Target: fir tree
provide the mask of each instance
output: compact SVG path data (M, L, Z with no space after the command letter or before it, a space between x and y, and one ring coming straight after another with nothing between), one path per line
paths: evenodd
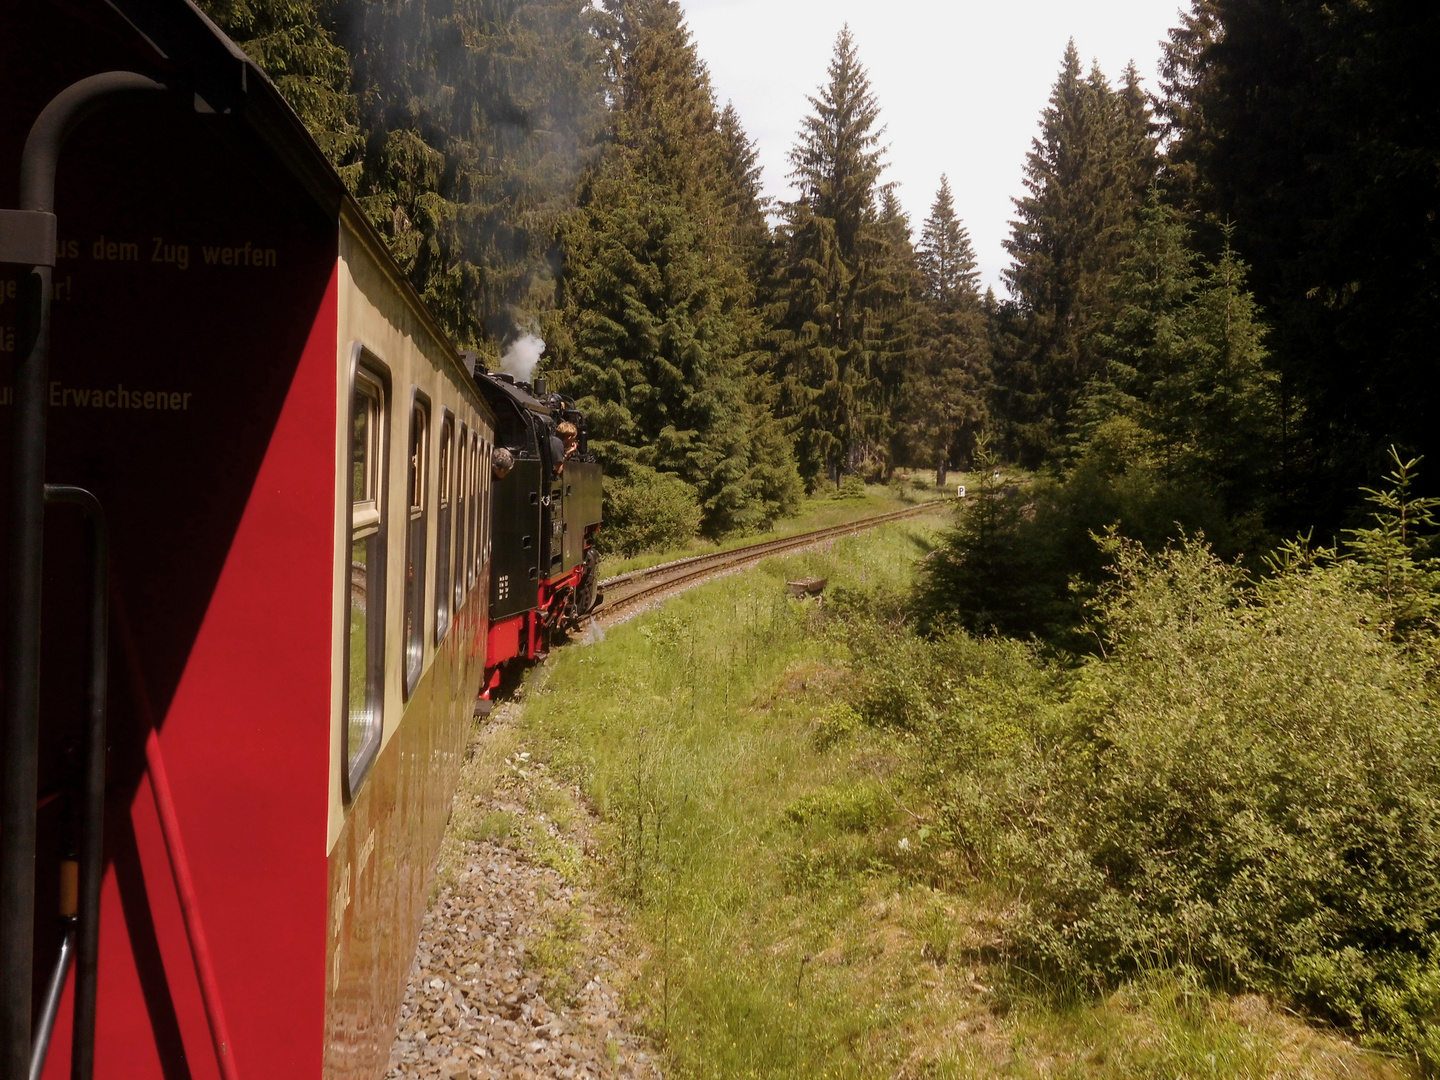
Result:
M1093 346L1101 359L1099 368L1080 397L1073 420L1075 444L1081 454L1097 427L1115 415L1128 415L1156 435L1170 457L1185 438L1175 426L1185 422L1184 409L1153 411L1153 400L1175 396L1170 384L1181 378L1186 354L1185 314L1198 280L1190 234L1179 212L1163 200L1157 188L1152 188L1129 246L1129 253L1112 282L1112 320L1094 335Z
M605 158L585 186L567 237L569 319L575 331L569 383L588 411L595 446L608 465L622 473L630 464L678 474L699 491L706 531L720 533L757 526L789 508L798 490L792 462L767 410L763 387L757 385L753 293L737 243L741 231L734 177L708 79L674 0L641 0L616 7L614 136Z
M985 399L988 388L990 360L985 318L977 291L978 273L968 233L955 214L948 178L942 175L935 201L923 227L918 259L922 297L923 340L905 387L902 415L911 463L934 467L939 485L944 485L949 467L966 459L987 418Z
M938 307L946 309L955 307L967 299L976 299L979 276L975 256L968 232L956 216L948 176L942 174L939 188L929 216L923 226L918 252L919 266L924 278L926 300Z
M1207 267L1184 318L1187 354L1171 409L1189 420L1192 467L1233 514L1240 514L1261 503L1273 488L1270 478L1280 459L1278 379L1267 363L1266 332L1258 305L1247 287L1248 268L1230 245L1228 236L1219 258Z
M358 123L358 104L351 90L350 59L345 49L336 41L331 27L334 3L323 0L200 0L201 9L266 72L352 189L360 178L359 154L364 142Z
M1280 373L1286 419L1287 524L1298 527L1319 520L1333 528L1352 511L1355 488L1384 465L1392 442L1434 457L1440 444L1432 387L1440 329L1440 260L1440 188L1433 179L1440 109L1432 78L1440 7L1404 0L1332 4L1309 1L1261 5L1233 0L1195 0L1166 48L1162 108L1168 135L1169 171L1199 217L1202 246L1213 255L1225 244L1219 227L1234 222L1233 243L1253 268L1253 287L1271 325L1272 366Z
M1126 415L1149 434L1159 463L1174 481L1190 486L1219 501L1231 515L1248 514L1263 502L1279 451L1278 408L1274 375L1267 370L1263 323L1253 296L1245 289L1246 268L1228 244L1213 265L1198 256L1181 214L1152 191L1127 257L1114 283L1115 314L1109 326L1094 337L1106 360L1104 375L1092 381L1078 411L1084 422L1076 426L1080 453L1111 416Z
M735 247L742 257L751 281L758 282L764 277L771 236L766 214L771 201L763 193L761 174L756 147L745 131L738 114L730 102L720 113L719 124L723 158L729 177L729 186L726 201L736 220Z
M1153 177L1155 162L1148 110L1132 66L1122 91L1114 91L1096 66L1084 77L1073 41L1067 47L1060 72L1027 161L1024 184L1029 194L1015 201L1018 215L1005 246L1014 261L1003 277L1017 301L1022 328L1015 352L1005 358L1004 411L1011 421L1011 450L1033 465L1058 448L1069 427L1071 409L1099 366L1087 339L1108 313L1110 283L1124 254L1124 243Z
M810 101L813 111L804 120L790 158L800 198L785 206L778 241L774 340L782 412L794 422L801 473L812 487L826 473L835 479L872 451L882 431L877 345L880 333L877 292L885 287L877 268L885 241L878 224L877 187L883 163L878 105L847 26L839 34L828 70L828 81Z
M350 53L366 142L358 189L361 202L427 305L460 343L478 347L493 359L517 332L537 326L553 342L558 334L559 227L571 206L582 169L593 160L604 135L603 53L595 32L597 15L581 0L339 0L335 17L337 37Z

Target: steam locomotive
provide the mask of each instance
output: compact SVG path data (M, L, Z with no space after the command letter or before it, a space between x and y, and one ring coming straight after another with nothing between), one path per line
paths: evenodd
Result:
M516 658L542 658L555 635L574 630L603 599L598 592L598 555L593 541L601 520L602 487L601 468L590 450L583 417L570 397L548 392L543 378L532 385L509 374L491 372L480 388L496 417L496 442L509 450L514 465L494 483L494 549L487 648L488 679L481 700L485 703L500 681L504 663ZM567 424L573 442L567 447L559 431Z
M601 477L574 402L543 387L484 373L446 337L320 149L267 77L188 0L36 0L0 5L0 509L0 563L6 578L0 801L0 1077L369 1079L382 1076L465 746L505 667L539 655L594 608Z

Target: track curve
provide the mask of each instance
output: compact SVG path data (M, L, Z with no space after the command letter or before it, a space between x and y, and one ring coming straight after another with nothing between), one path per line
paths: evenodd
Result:
M774 555L802 549L834 538L852 535L889 522L931 513L953 504L953 500L937 499L900 510L821 529L720 552L690 557L605 579L599 585L605 600L592 616L604 627L630 618L650 602L698 584L714 575L754 563Z

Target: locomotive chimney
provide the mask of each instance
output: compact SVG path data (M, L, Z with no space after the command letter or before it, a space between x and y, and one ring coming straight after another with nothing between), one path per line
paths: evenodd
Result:
M547 384L545 379L543 377L534 379L534 392L536 397L542 398L546 395L547 389Z

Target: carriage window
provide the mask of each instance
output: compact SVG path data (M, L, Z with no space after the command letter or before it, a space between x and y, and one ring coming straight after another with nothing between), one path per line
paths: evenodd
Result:
M345 736L349 791L353 797L377 749L381 735L384 681L384 641L385 577L383 504L384 466L384 391L378 379L362 368L356 374L352 402L350 443L352 496L347 659L348 703Z
M456 460L457 483L456 492L456 520L453 594L456 611L464 605L466 595L464 565L465 545L465 522L469 503L468 494L469 474L468 456L465 451L468 436L466 428L462 425L457 443Z
M478 561L482 569L489 562L491 547L493 523L491 519L492 513L492 502L491 491L493 480L492 460L493 456L493 446L487 442L483 446L483 453L481 465L480 518L480 551Z
M478 434L472 433L470 452L472 464L472 485L471 490L472 500L468 525L470 532L470 543L467 555L467 565L468 583L473 588L476 578L476 555L480 542L478 523L481 483L479 475L479 441Z
M412 408L409 441L404 622L405 658L405 694L407 698L413 693L423 669L426 602L426 521L428 501L428 405L418 398Z
M437 644L442 641L448 631L451 602L450 558L453 490L453 448L454 420L447 413L442 423L438 464L437 503L436 629L435 634Z

